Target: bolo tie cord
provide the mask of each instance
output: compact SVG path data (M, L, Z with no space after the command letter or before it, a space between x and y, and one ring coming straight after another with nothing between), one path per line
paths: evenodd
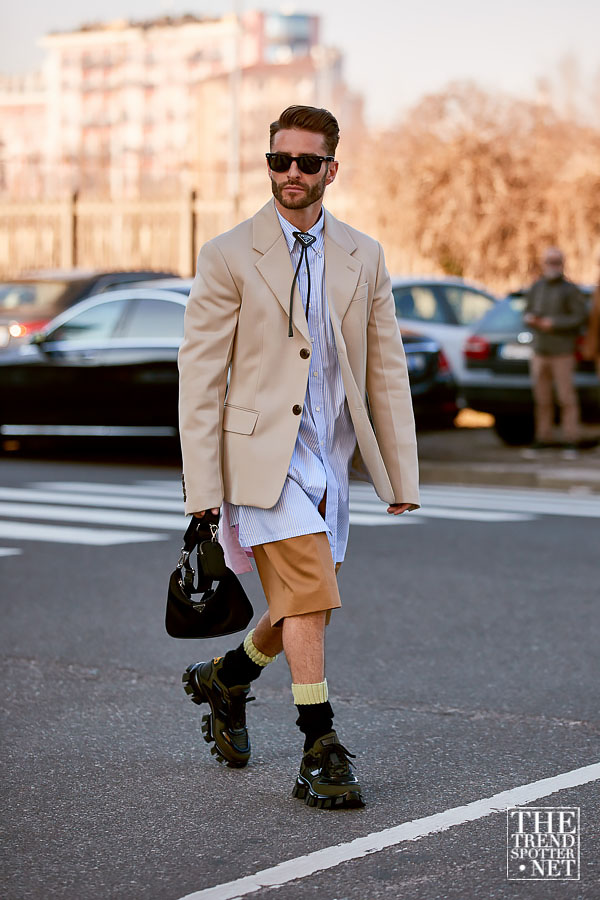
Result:
M293 279L290 294L289 316L288 327L288 337L293 337L293 324L292 326L294 292L297 280L303 259L306 259L307 283L307 292L306 313L307 323L309 310L311 286L310 269L308 258L308 248L316 241L316 237L307 233L297 232L293 232L293 235L300 244L301 248L300 258Z

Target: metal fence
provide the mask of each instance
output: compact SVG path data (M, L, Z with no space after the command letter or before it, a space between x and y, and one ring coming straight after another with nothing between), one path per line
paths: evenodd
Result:
M46 200L22 202L5 201L0 204L0 277L14 277L28 270L82 267L87 268L134 269L138 268L172 270L184 276L193 275L197 253L203 242L234 225L234 211L230 201L209 202L197 198L194 192L172 199L113 200L109 199L80 199L76 194L63 200L51 201Z

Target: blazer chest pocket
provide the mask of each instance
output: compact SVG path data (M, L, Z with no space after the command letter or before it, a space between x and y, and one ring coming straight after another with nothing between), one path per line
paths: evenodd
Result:
M225 404L224 409L223 426L223 430L251 436L253 432L260 412L254 410Z

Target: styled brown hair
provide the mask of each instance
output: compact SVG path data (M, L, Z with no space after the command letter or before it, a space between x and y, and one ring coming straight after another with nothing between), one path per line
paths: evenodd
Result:
M334 156L339 140L339 125L334 116L327 109L308 106L294 105L285 109L280 115L278 119L270 125L270 146L272 150L273 140L278 131L286 129L295 129L304 130L323 135L326 155Z

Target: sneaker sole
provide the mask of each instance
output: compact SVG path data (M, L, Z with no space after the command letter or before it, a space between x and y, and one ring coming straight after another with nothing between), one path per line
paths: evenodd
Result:
M186 669L182 676L182 680L185 692L195 704L199 705L206 702L211 706L211 712L203 715L201 728L204 740L208 743L213 745L210 749L211 754L215 757L216 761L231 768L244 768L247 764L248 760L242 761L235 759L228 758L217 744L212 728L213 716L213 712L210 700L200 688L197 684L193 671L194 667L193 665Z
M366 805L360 792L355 790L348 790L347 792L333 796L328 796L320 795L313 791L311 786L298 778L295 784L292 792L292 796L298 799L303 800L306 805L312 808L327 809L341 809L362 808Z

